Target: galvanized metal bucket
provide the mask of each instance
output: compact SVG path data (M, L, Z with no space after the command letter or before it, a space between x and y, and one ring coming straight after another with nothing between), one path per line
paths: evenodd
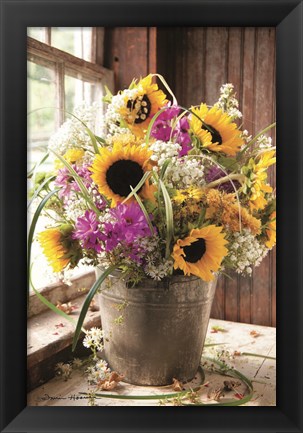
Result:
M99 297L102 326L105 336L105 342L104 356L112 370L124 375L126 382L138 385L164 385L171 384L175 378L183 382L191 380L195 375L199 366L217 280L207 283L196 277L174 276L167 282L156 282L150 279L145 279L138 285L134 287L128 287L119 275L112 275L103 283Z

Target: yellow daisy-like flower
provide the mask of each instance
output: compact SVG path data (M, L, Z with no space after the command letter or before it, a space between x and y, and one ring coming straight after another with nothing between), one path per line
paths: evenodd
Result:
M125 105L120 110L120 114L131 130L137 137L142 137L147 129L150 122L155 113L167 104L166 95L159 89L157 84L152 82L152 76L151 74L143 78L136 84L132 84L132 89L136 89L134 100L129 98L126 93L125 100Z
M274 248L273 247L276 243L276 211L272 212L269 218L269 222L267 224L266 230L266 234L268 239L265 243L266 247L270 249Z
M64 159L70 163L74 163L82 159L84 155L84 149L74 148L72 149L68 149L66 153L63 155Z
M54 272L60 272L70 263L71 259L67 257L68 251L63 245L62 240L62 234L59 228L53 228L52 229L48 229L38 234L38 240L42 248L43 252L47 259L49 263L52 267Z
M131 187L135 188L142 178L145 172L151 169L151 165L149 160L152 153L145 147L130 143L124 146L119 143L114 143L112 150L104 147L100 149L100 154L96 155L93 163L90 169L92 173L91 177L98 187L100 193L104 195L107 199L112 200L113 207L117 202L121 202L131 193ZM152 194L152 188L147 180L137 193L143 198L150 198ZM130 200L134 200L133 196Z
M214 225L210 225L199 229L192 229L189 236L184 239L179 239L174 246L172 256L174 260L174 269L181 269L185 275L195 275L206 281L212 281L214 278L213 272L217 272L220 267L223 258L227 255L228 251L225 246L227 242L222 231L222 227L218 227Z
M272 187L266 183L267 177L267 169L276 162L275 154L275 150L271 150L263 153L259 156L256 163L252 158L249 162L248 167L248 178L250 189L251 194L249 204L251 211L264 209L267 203L265 196L266 193L272 193Z
M185 189L177 190L175 195L174 195L173 199L177 204L181 204L187 201L188 200L194 200L198 201L199 200L203 197L203 193L201 189L190 187Z
M235 156L240 149L244 142L241 136L241 132L237 129L237 125L231 121L230 117L220 109L216 107L208 108L207 105L202 103L199 108L192 108L191 110L194 114L190 114L190 126L192 131L200 140L203 147L215 152L222 152L230 156Z

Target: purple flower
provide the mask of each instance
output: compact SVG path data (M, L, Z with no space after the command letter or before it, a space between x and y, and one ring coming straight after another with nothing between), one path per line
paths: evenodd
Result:
M154 123L151 133L152 136L157 139L166 142L170 140L172 131L171 121L178 115L180 111L179 107L175 106L171 106L168 104L165 108L166 108L157 118Z
M183 116L178 122L176 126L176 128L174 132L174 136L176 137L176 141L182 146L182 148L179 153L180 158L181 157L187 155L190 149L191 150L192 149L190 136L188 132L190 127L187 117Z
M173 138L182 146L182 148L179 153L180 158L181 157L188 154L188 151L192 149L192 146L190 146L191 140L189 133L189 123L187 117L185 116L182 117L173 128L173 121L180 113L180 107L167 105L167 109L160 114L154 123L151 133L152 136L157 139L166 142Z
M139 243L136 247L136 242L139 238L148 237L152 235L145 217L140 207L137 203L133 202L127 205L125 204L119 204L117 207L110 210L110 214L112 221L104 223L104 233L106 237L106 251L110 252L119 245L125 246L125 252L130 246L131 250L131 256L136 255L136 250L139 246Z
M205 175L205 178L207 182L208 183L212 182L226 176L226 174L223 170L216 166L212 166ZM232 193L235 191L233 186L231 182L227 181L217 186L216 188L227 193ZM233 180L233 183L236 189L240 188L241 184L236 180Z
M96 251L96 252L100 252L102 249L100 241L104 241L105 237L101 232L99 226L99 222L97 216L95 212L91 210L87 210L83 217L78 217L76 224L76 229L73 233L73 239L77 239L83 242L83 248L88 249L92 249Z
M55 181L55 185L60 188L59 193L58 191L59 198L66 202L70 197L73 192L80 192L79 185L66 167L64 167L58 171L57 177ZM90 188L92 184L91 173L88 164L80 167L74 164L73 168L80 177L86 188ZM96 206L99 210L103 210L106 206L106 202L102 196L98 191L97 187L94 187L91 191L94 202Z

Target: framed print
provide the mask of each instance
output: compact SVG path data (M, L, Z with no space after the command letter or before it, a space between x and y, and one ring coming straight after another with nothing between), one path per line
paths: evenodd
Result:
M190 432L266 431L302 432L302 294L302 139L302 21L302 0L252 1L138 1L55 1L1 0L1 310L1 432L29 431ZM146 93L138 96L135 82L126 91L128 98L126 105L127 116L114 124L125 127L138 100L142 103L130 128L132 135L141 137L147 113L169 109L163 95L175 92L179 95L184 114L176 113L174 128L183 119L180 140L192 137L180 150L182 157L202 146L207 159L220 146L224 157L215 159L223 170L220 178L231 177L227 165L243 144L236 131L241 123L255 135L276 119L277 165L277 270L275 275L273 254L269 256L263 268L246 285L241 287L241 276L236 276L236 283L220 282L212 309L212 318L277 328L277 399L258 407L209 407L203 404L191 408L108 405L81 406L33 405L27 398L27 391L38 387L41 376L37 368L26 380L26 353L37 343L35 334L27 330L27 321L41 312L41 306L28 304L26 239L33 229L26 222L28 151L25 138L30 135L39 148L49 137L48 133L66 122L64 113L72 111L79 95L91 104L100 97L99 84L109 87L106 97L128 87L135 77ZM151 188L142 149L131 147L126 155L125 146L113 144L111 152L103 151L90 168L95 185L78 182L77 187L83 195L98 185L94 194L107 199L97 205L95 199L89 204L98 212L107 200L112 200L108 213L113 216L129 193L134 201L131 219L126 218L129 225L140 211L143 217L136 229L142 234L152 232L157 215L150 201L147 212L145 200ZM201 227L191 221L191 241L186 239L180 222L180 240L166 234L176 221L169 214L179 193L172 181L166 189L163 180L171 161L159 173L157 199L159 204L162 196L166 219L163 254L175 260L174 269L196 276L214 275L227 252L227 242L215 226L215 198L207 198L207 214L198 214ZM242 224L262 235L267 243L273 240L269 227L275 219L271 205L275 201L275 191L263 182L260 173L259 209L255 203L256 188L250 198L251 214L260 215L268 207L268 214L257 219L242 213ZM234 83L249 120L237 118L237 105L232 108L234 130L219 111L219 83L224 84L223 78ZM116 155L118 164L126 160L141 170L135 184L144 180L140 187L126 189L124 183L114 184L113 161ZM111 252L114 230L104 218L103 232L98 234L88 248L90 259L102 250ZM68 315L84 280L79 280L75 288L66 285L64 290L74 293L70 304L59 299L60 287L54 292L41 291L62 314ZM30 77L42 76L48 87L48 98L38 92L33 106L27 87L27 49L30 50ZM57 337L65 326L59 321L43 324L54 342L46 349L54 364L60 342ZM81 28L81 53L73 48L64 35L65 46L60 45L60 25L67 29ZM159 117L156 131L147 125L143 136L148 144L150 135L164 143L163 152L168 152L174 129L166 141L160 128L164 120ZM70 262L85 248L83 217L69 241L77 243ZM36 116L28 123L26 113L28 104L38 113L41 103L57 109L42 117ZM158 78L158 87L142 77L136 77L141 61L144 74L165 72L165 79ZM191 254L187 242L203 242L203 255L185 261L184 256ZM66 163L62 155L54 153L75 180L81 176L73 158ZM240 174L232 172L236 194L254 161L250 160ZM270 143L258 156L269 151L267 160L256 159L262 173L274 159ZM202 258L217 234L212 250L218 256L208 269ZM144 381L146 360L142 356L140 369L135 372L134 383ZM86 299L87 309L96 289L93 277L88 275L84 283L93 286ZM89 130L88 134L97 153L103 138ZM214 105L215 115L199 119L210 107L200 105L202 100ZM184 352L191 352L193 344L188 337L180 342ZM160 374L163 362L154 360L153 374ZM47 122L43 137L34 136L42 122ZM99 326L99 313L91 313L91 326ZM141 338L147 342L142 351L149 351L150 332ZM215 186L224 185L218 176L207 182ZM113 271L112 267L96 278L101 282ZM243 72L251 77L252 86L244 85ZM57 256L50 254L56 270L61 263ZM50 368L40 351L40 361L47 372ZM193 113L202 125L196 133ZM86 224L94 225L92 216L85 213ZM224 229L229 230L233 223L231 213ZM258 245L251 240L249 258ZM66 221L72 221L72 199ZM72 183L69 179L64 192L69 195ZM226 131L230 143L222 150ZM132 375L123 359L121 369ZM104 187L99 177L103 169L106 182ZM129 232L132 247L136 241L133 232ZM109 320L119 322L116 310ZM220 190L220 204L228 191ZM251 327L251 341L259 333ZM160 271L144 264L152 274ZM223 331L220 327L212 326L213 333ZM123 219L125 210L122 206L118 218ZM43 274L37 253L38 273ZM245 395L238 392L238 399L245 402ZM230 197L228 208L237 207ZM51 376L46 373L42 381L47 383ZM81 355L84 349L73 343ZM79 336L82 323L78 321L77 331ZM116 294L107 302L117 302ZM221 121L210 125L221 114ZM36 32L42 28L42 40ZM269 203L260 205L265 196ZM277 297L274 289L277 274ZM46 176L40 183L47 186ZM111 234L105 239L107 227ZM138 320L135 326L144 328Z

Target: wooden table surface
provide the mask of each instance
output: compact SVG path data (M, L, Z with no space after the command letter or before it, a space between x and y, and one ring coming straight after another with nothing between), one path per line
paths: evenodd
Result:
M276 328L268 327L210 319L203 355L215 359L223 360L252 381L254 391L251 400L243 405L250 406L276 406ZM56 377L28 394L28 406L88 406L88 397L80 393L87 393L93 389L87 382L85 373L80 370L73 370L70 378L65 381L61 377ZM204 369L205 375L205 381L198 393L199 399L204 403L215 403L240 398L248 393L246 385L234 379ZM120 382L116 388L109 393L119 395L156 395L175 392L171 386L163 387L139 387ZM159 406L159 400L129 400L106 398L99 398L94 400L95 404L99 406ZM217 392L223 389L223 383L227 380L233 380L234 388L227 392ZM192 388L199 384L200 378L198 374L196 379L186 386ZM176 400L168 404L178 404Z

